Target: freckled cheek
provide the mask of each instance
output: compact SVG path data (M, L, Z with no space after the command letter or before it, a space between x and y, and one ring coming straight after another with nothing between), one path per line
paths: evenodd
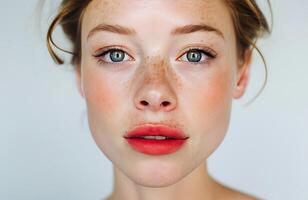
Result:
M92 135L95 141L104 154L111 159L110 155L116 155L117 153L114 146L120 145L122 140L119 139L122 131L119 123L123 116L124 105L127 107L127 95L122 91L124 91L123 84L118 83L119 78L104 74L104 72L97 70L90 70L83 73L83 85L85 98L87 106L87 111L89 127ZM124 96L126 95L126 99Z
M105 76L101 76L101 72L93 72L91 73L84 73L83 77L83 81L84 93L87 106L87 112L89 127L94 140L103 153L111 160L115 159L114 155L117 155L116 148L111 144L115 144L120 141L118 137L115 137L116 134L121 133L114 127L119 127L115 124L119 121L119 113L118 109L121 97L118 96L118 91L113 82Z
M196 110L199 110L200 115L206 115L207 119L212 118L213 120L217 120L217 118L222 117L229 111L230 103L232 99L231 90L232 92L232 83L230 75L226 70L225 72L221 72L214 75L210 78L203 82L199 84L201 86L197 89L199 90L195 99L194 105L196 105Z
M113 112L111 111L115 111L117 106L119 108L119 99L122 99L119 95L119 90L115 85L108 77L102 76L98 73L89 73L84 75L83 83L84 87L85 98L86 100L89 118L95 118L95 120L108 120L108 117L111 117Z
M194 89L193 93L188 93L190 101L189 105L191 105L192 124L194 124L193 130L196 134L195 135L196 138L194 146L202 153L197 154L203 158L203 156L208 156L216 149L223 139L226 133L229 123L231 105L232 97L231 93L232 89L232 82L229 73L225 72L212 73L211 77L204 77L202 82L200 79L200 83L194 83L194 85L199 85L199 87Z
M232 86L231 82L228 77L224 77L224 75L222 76L215 76L211 81L208 86L208 97L208 106L211 107L215 108L219 107L223 107L225 103L229 101L231 97L231 86Z

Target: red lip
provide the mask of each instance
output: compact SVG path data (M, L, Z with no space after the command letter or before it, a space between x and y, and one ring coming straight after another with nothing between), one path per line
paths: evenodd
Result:
M138 126L126 134L124 137L131 146L136 150L143 153L151 155L159 155L172 153L180 149L185 143L188 138L182 131L176 128L165 125L159 124L161 125L153 124L143 124L145 125ZM149 139L141 138L144 136L163 136L167 138L160 140L158 139Z

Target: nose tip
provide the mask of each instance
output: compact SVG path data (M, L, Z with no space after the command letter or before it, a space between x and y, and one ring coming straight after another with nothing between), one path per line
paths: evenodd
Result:
M157 112L158 111L169 111L173 110L176 106L176 103L174 99L170 98L163 97L158 94L156 94L153 92L144 97L143 95L143 97L136 100L136 107L140 110L149 110Z

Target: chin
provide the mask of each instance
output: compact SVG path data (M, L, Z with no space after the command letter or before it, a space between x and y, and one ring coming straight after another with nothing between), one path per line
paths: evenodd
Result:
M135 165L134 169L131 169L129 174L126 175L132 180L132 181L141 186L155 188L167 187L177 183L178 182L186 176L190 172L184 172L188 170L184 170L181 164L174 162L170 161L167 163L162 161L162 160L156 159L158 160L150 161L146 161Z

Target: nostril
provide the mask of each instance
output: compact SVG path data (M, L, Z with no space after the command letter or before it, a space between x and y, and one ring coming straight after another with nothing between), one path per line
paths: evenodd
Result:
M163 107L164 106L167 106L171 104L169 103L171 102L166 101L162 102Z
M148 102L147 102L143 100L142 102L141 100L141 104L145 106L148 105Z

